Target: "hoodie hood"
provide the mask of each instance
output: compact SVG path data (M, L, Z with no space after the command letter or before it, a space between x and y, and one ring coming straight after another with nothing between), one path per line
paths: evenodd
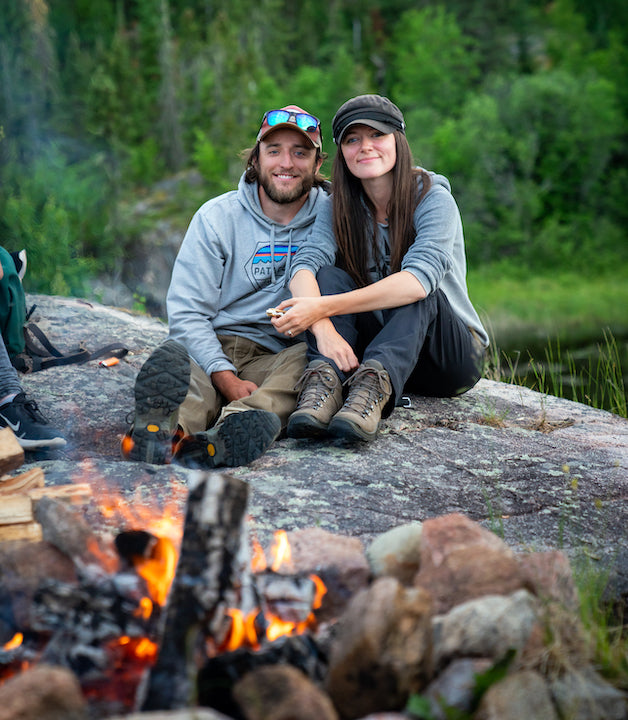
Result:
M277 278L277 262L281 265L282 275L285 271L286 282L290 275L290 268L293 256L296 251L293 240L295 233L312 225L316 216L319 193L324 192L318 188L312 188L304 204L294 218L286 226L269 218L263 211L259 197L259 186L257 182L247 183L243 174L239 181L237 193L238 200L246 210L255 218L268 234L268 241L261 251L270 261L271 282L275 282Z

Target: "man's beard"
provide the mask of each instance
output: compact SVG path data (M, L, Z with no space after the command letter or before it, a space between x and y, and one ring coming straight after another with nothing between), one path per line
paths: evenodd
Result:
M309 193L313 186L314 180L314 173L302 178L301 183L291 190L281 190L275 185L271 174L265 171L258 171L258 181L268 197L277 204L288 204L297 201Z

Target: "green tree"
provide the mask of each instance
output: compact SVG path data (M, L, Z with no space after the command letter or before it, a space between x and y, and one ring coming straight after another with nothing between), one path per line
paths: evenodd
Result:
M498 260L503 253L516 254L538 268L557 262L590 267L611 253L619 240L612 216L605 216L608 186L618 172L612 165L613 153L621 137L622 121L613 84L591 72L578 78L560 70L529 76L520 76L511 81L499 78L483 95L472 97L465 105L459 118L452 118L435 131L434 140L439 161L456 179L457 194L469 233L469 251L484 260Z

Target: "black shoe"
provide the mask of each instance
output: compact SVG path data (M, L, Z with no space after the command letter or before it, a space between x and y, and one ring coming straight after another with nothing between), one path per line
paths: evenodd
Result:
M281 421L275 413L262 410L248 410L227 415L222 423L208 431L185 437L177 445L174 460L185 467L208 469L219 467L233 467L247 464L258 458L267 450L280 433Z
M188 391L190 376L190 362L188 354L183 345L173 340L168 340L162 345L156 348L141 368L135 383L135 416L131 427L123 439L121 445L122 456L128 459L158 464L165 464L171 461L173 443L177 438L177 412Z
M60 432L50 426L39 410L35 402L27 399L24 393L19 393L12 401L0 407L0 427L11 427L21 447L27 450L31 450L43 448L57 448L68 444Z

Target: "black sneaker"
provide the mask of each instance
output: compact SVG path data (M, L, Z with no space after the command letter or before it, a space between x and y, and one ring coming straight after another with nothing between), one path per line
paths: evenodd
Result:
M247 410L227 415L222 423L208 431L183 437L176 448L174 460L185 467L208 469L219 467L233 467L247 464L263 455L279 434L281 429L281 421L275 413L263 410Z
M190 362L188 354L183 345L173 340L169 340L157 347L141 368L135 383L135 416L131 427L123 439L121 445L122 456L128 459L158 464L165 464L171 461L173 443L177 438L177 411L187 394L190 376Z
M60 432L50 426L46 418L42 415L34 401L27 399L23 392L17 395L12 401L0 407L0 427L10 427L14 433L20 446L26 450L31 450L43 448L56 448L65 446L67 442Z

